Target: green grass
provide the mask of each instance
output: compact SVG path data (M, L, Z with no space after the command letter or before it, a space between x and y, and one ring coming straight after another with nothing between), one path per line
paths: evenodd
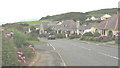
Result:
M112 43L106 43L109 45L120 46L120 44Z
M89 15L85 15L88 16L103 16L105 14L87 14Z
M27 41L27 43L32 44L45 44L49 42L39 41Z
M5 29L5 27L0 27L0 29Z
M48 22L48 20L41 20L37 21L33 21L25 22L21 22L24 24L36 25L41 24L41 22Z

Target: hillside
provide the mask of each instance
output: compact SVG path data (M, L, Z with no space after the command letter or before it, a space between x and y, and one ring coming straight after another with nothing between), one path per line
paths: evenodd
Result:
M109 9L103 9L99 10L91 11L85 13L79 12L71 12L57 15L49 16L43 17L39 20L45 20L45 19L57 21L65 20L69 19L78 20L84 21L85 20L87 16L101 16L105 14L117 14L117 8L113 8Z
M116 14L118 9L116 8L112 8L110 9L106 9L96 10L88 12L85 13L89 14Z
M76 12L68 12L70 13L65 13L63 14L50 16L42 17L41 20L47 19L57 21L65 20L69 19L78 20L83 20L85 18L85 14L84 13Z

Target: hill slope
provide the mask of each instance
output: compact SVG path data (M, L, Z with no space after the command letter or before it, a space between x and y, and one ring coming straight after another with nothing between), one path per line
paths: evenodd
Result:
M43 17L39 20L49 19L50 20L58 21L65 20L69 19L78 20L84 21L85 20L87 16L101 16L105 14L117 14L117 8L111 8L109 9L104 9L92 11L84 13L78 12L71 12L57 15L49 16Z

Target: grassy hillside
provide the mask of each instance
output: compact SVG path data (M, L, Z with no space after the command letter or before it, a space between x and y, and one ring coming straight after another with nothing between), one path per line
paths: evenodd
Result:
M58 15L49 16L41 18L41 20L47 19L57 21L66 20L70 19L77 20L83 20L85 18L85 14L78 12L68 12L70 13L66 13Z
M117 8L112 8L110 9L104 9L92 11L84 13L76 12L71 12L57 15L49 16L43 17L39 20L46 20L47 19L56 21L57 20L58 21L65 20L69 19L78 20L84 21L85 20L87 16L101 16L105 14L117 14Z
M35 25L37 25L41 23L42 22L48 22L48 20L38 20L40 21L35 21L23 22L21 23L24 24Z
M106 9L96 10L88 12L85 13L89 14L117 14L117 10L119 9L116 8L112 8L110 9Z

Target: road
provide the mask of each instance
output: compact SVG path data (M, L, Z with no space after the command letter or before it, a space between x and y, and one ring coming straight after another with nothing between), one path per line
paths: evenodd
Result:
M54 51L57 53L55 54L51 54L53 58L52 59L60 59L61 57L61 62L60 60L56 60L63 63L63 65L68 66L118 66L118 59L119 61L118 54L118 47L116 46L111 46L98 44L96 43L86 42L75 40L59 40L61 39L53 40L48 40L42 39L40 40L49 42L49 45L45 46L46 47L51 48L52 51ZM57 55L59 55L59 58L58 57ZM50 50L48 51L49 53L50 51Z

